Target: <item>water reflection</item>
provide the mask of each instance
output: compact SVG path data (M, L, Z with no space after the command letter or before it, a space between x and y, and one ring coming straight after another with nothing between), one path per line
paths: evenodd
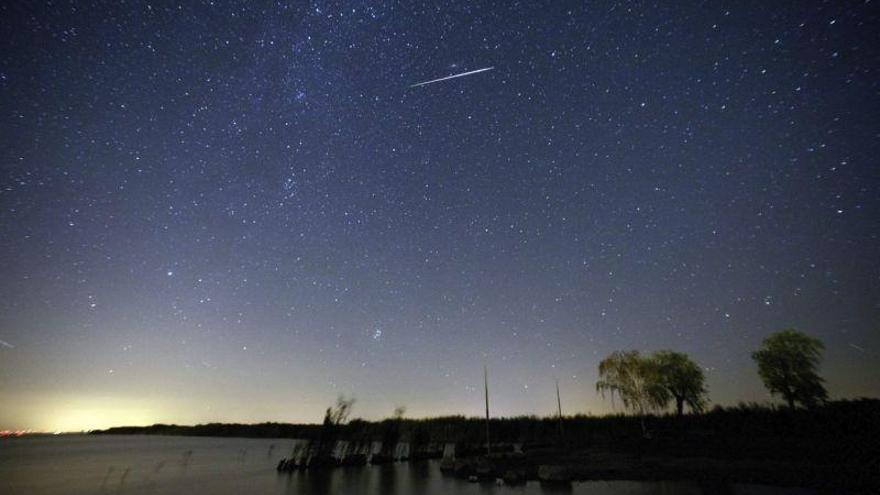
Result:
M752 485L733 485L722 482L647 482L625 481L597 481L576 483L565 485L548 485L532 482L517 486L500 486L490 481L474 483L444 475L440 472L438 463L432 460L367 467L354 467L312 472L292 472L278 475L286 481L285 493L300 495L345 495L354 493L390 495L416 494L435 495L451 493L469 495L487 494L500 495L508 494L531 495L646 495L650 494L675 495L800 495L816 493L811 490L795 488L783 488Z
M702 485L697 483L602 481L557 485L544 485L533 481L516 487L500 486L491 481L471 482L444 475L440 472L438 463L432 460L367 467L353 467L311 472L298 471L278 475L286 482L284 493L300 495L339 495L356 493L389 495L416 494L437 495L450 493L471 495L484 494L503 495L509 493L532 495L580 494L585 495L627 495L658 494L677 495L724 494L728 493L749 494L749 490L730 492L725 485Z
M473 483L441 474L437 461L423 461L306 472L276 473L275 467L280 459L289 455L296 441L221 438L165 437L85 437L77 437L4 440L0 448L0 492L38 495L158 493L174 495L208 493L213 495L236 494L344 495L355 494L377 495L506 494L531 495L562 494L585 495L631 495L654 494L679 495L719 494L742 495L801 495L815 492L807 490L721 484L632 482L589 482L563 486L543 486L535 481L515 487L499 486L492 482Z
M427 485L430 474L429 466L429 462L412 462L408 464L407 475L410 481L410 484L414 493L423 493L427 491Z

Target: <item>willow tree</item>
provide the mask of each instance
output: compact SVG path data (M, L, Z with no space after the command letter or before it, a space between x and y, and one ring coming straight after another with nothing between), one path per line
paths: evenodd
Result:
M651 357L656 366L660 383L676 403L676 412L678 416L682 416L685 403L694 412L698 413L703 411L707 401L706 396L705 377L702 369L686 354L669 350L655 352Z
M761 348L753 353L752 357L757 363L760 377L771 394L782 396L790 408L794 408L796 403L811 407L827 400L827 392L817 371L824 346L821 341L793 329L787 329L768 336L763 342Z
M669 400L669 393L662 385L659 374L659 370L654 360L641 356L638 351L615 351L599 363L599 379L596 384L597 391L604 397L606 393L610 393L613 405L616 395L623 404L624 408L639 416L643 434L647 437L647 430L644 417L651 412L663 407Z

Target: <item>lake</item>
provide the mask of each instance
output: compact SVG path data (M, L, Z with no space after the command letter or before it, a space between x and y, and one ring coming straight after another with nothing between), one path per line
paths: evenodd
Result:
M296 441L291 439L263 439L145 436L50 436L0 439L0 493L33 495L70 494L280 494L311 495L346 494L390 495L399 494L537 494L564 493L589 495L695 494L723 492L740 495L786 494L790 495L813 494L811 490L742 485L702 487L698 483L665 482L629 482L623 481L574 483L569 488L549 488L533 482L517 487L500 487L490 483L473 483L442 475L437 461L398 463L388 465L345 468L313 473L298 472L278 474L275 469L277 462L288 455Z

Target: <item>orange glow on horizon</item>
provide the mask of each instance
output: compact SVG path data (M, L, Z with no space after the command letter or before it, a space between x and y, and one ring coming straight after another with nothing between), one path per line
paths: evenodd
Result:
M47 415L45 423L48 431L65 432L75 432L109 428L116 426L143 426L162 422L166 408L151 401L109 398L98 398L96 399L79 399L69 400L52 409L53 413Z

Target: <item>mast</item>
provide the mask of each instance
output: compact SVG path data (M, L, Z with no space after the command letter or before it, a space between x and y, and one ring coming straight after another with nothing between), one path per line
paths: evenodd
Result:
M558 379L556 379L556 389L558 412L558 424L559 436L560 442L562 442L563 436L563 419L561 407L561 402L559 388Z
M484 364L484 380L485 402L486 424L486 442L487 456L491 454L490 441L489 411L488 387L487 368Z

